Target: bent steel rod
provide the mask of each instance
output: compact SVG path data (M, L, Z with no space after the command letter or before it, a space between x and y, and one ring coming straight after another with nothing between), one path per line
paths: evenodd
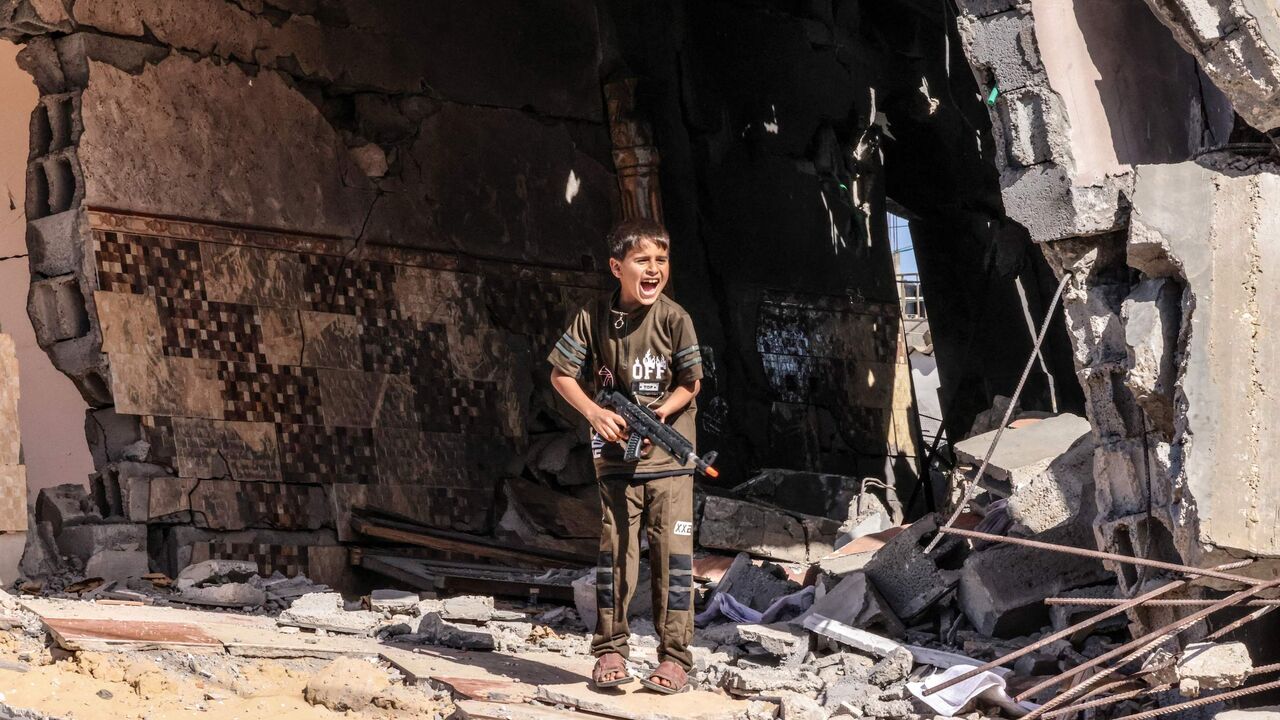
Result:
M1139 605L1168 592L1186 586L1189 581L1181 580L1163 585L1135 598L1123 602L1110 609L1085 619L1069 627L1051 634L1025 647L1014 651L937 685L924 690L923 695L927 696L953 686L984 672L1019 658L1104 620L1127 611L1132 607ZM1248 564L1252 561L1246 560L1219 566L1214 570L1231 569Z
M941 527L937 532L986 541L1012 544L1085 557L1156 568L1169 571L1215 578L1247 585L1261 586L1269 581L1266 581L1214 570L1116 554L1107 552L1061 545L1022 538L996 535L969 530Z
M1048 606L1110 607L1127 603L1131 599L1119 598L1085 598L1051 597L1042 601ZM1217 600L1211 599L1155 599L1145 601L1140 604L1145 607L1200 607L1213 604ZM1280 607L1280 598L1275 599L1256 599L1239 604L1243 607Z
M1280 580L1274 580L1242 590L1212 605L1197 611L1186 617L1172 622L1158 629L1036 685L1020 694L1016 699L1021 702L1039 691L1061 683L1070 678L1108 661L1122 657L1116 665L1101 670L1078 685L1064 692L1026 715L1022 720L1034 720L1049 711L1066 704L1097 685L1130 660L1154 648L1218 610L1232 606L1260 592L1280 585Z
M1172 713L1236 699L1265 691L1280 689L1280 680L1259 685L1235 690L1219 694L1206 696L1178 704L1172 705L1118 718L1117 720L1147 720Z
M1055 710L1043 715L1044 720L1048 720L1082 711L1105 706L1136 697L1153 695L1174 688L1176 683L1165 683L1151 687L1128 691ZM1280 672L1280 663L1257 667L1246 675L1252 677ZM1121 685L1129 680L1114 683L1111 685Z

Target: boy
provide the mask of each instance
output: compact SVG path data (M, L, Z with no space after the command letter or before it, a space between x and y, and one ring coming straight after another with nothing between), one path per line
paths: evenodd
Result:
M660 636L659 667L641 684L665 695L685 690L692 661L693 613L692 609L693 481L690 469L661 451L650 450L638 463L622 460L628 430L622 417L596 404L580 383L590 381L594 390L613 387L645 406L692 441L695 433L695 403L702 375L700 350L689 314L662 293L669 276L669 240L664 230L654 223L630 221L620 225L610 234L610 268L620 287L581 308L550 354L552 384L564 399L588 420L592 428L592 449L601 497L603 521L597 582L597 624L591 650L598 659L591 680L598 689L631 682L624 660L629 656L627 610L638 580L640 531L643 518L648 541L655 626Z

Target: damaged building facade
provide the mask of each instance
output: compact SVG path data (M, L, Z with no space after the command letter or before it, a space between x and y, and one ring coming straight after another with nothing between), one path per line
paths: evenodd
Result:
M235 560L345 588L355 584L360 513L562 553L593 553L595 485L584 431L547 384L545 357L570 311L609 285L603 236L619 217L660 218L673 237L673 292L698 325L707 372L700 404L699 444L721 452L723 485L705 487L699 544L784 561L818 563L855 522L863 477L880 481L896 525L955 500L933 482L917 428L885 213L909 217L942 385L943 430L957 440L995 428L988 409L1021 385L1020 408L1084 416L1041 428L1068 440L1022 481L1009 471L1011 513L1025 535L1199 567L1280 555L1271 478L1269 288L1277 230L1273 132L1280 129L1280 19L1268 4L1221 0L563 1L540 3L323 0L4 0L0 26L39 93L30 121L25 201L30 323L41 348L81 394L94 475L85 487L51 490L1 531L26 531L25 576L55 575L66 561L172 574L200 560ZM1118 577L1127 594L1150 578L1127 564L1044 565L1013 547L971 559L957 585L972 624L984 634L1010 635L1021 603ZM906 578L921 566L883 560L866 568L895 611L930 603ZM1049 318L1037 374L1020 378L1041 318ZM1041 574L1025 588L994 592L1019 562ZM10 472L0 492L26 501L26 479Z

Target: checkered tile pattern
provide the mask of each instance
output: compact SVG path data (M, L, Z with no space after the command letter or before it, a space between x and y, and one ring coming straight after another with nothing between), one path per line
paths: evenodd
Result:
M237 304L162 297L157 299L160 321L165 334L164 351L167 356L221 360L244 363L266 364L266 359L262 351L261 321L254 306Z
M278 529L294 529L316 527L316 508L326 508L323 488L312 485L269 483L241 483L237 500L242 516L249 527L264 527Z
M223 242L215 255L235 262L235 237L184 230L180 221L167 221L175 237L129 233L99 228L93 234L99 289L154 297L165 357L215 360L222 389L221 417L206 419L269 423L275 426L283 484L246 483L235 501L254 527L288 528L305 526L300 517L314 513L315 494L331 483L410 484L431 492L430 507L393 508L443 526L482 530L491 510L494 488L487 474L474 470L484 464L469 451L443 452L444 447L467 448L467 438L483 438L492 443L512 443L511 417L524 401L509 396L510 379L495 378L512 366L501 342L483 381L460 376L451 357L449 337L504 331L526 336L514 344L541 352L562 332L568 298L580 298L585 289L564 285L565 274L540 269L491 266L449 271L450 282L430 288L426 302L443 304L434 322L402 315L395 264L301 251L281 267L303 265L300 306L296 297L246 293L281 314L306 310L344 314L357 320L360 368L372 380L391 374L392 381L368 383L381 402L379 413L350 413L352 398L323 383L324 367L270 364L264 351L263 308L253 304L212 300L206 292L201 243ZM266 546L216 546L216 556L258 560L265 571L297 569L297 548ZM156 457L173 465L176 455L172 417L142 417L144 435ZM305 327L300 337L283 340L307 347ZM156 225L134 226L140 232L157 232ZM265 285L278 286L285 278L265 278ZM475 324L454 329L443 322ZM489 445L486 457L502 455ZM441 433L426 445L420 438Z
M282 425L279 429L279 440L283 480L290 483L374 483L377 478L377 467L374 430L366 428L328 427L313 425Z
M317 371L313 368L294 366L228 362L219 364L218 376L225 386L223 392L225 419L255 422L271 422L279 424L322 425L321 396Z
M219 541L193 544L193 561L197 562L206 559L251 561L257 563L260 575L267 577L277 571L290 577L300 574L311 575L308 564L308 547L301 545L269 544L263 543L235 543Z
M94 231L94 239L100 290L202 301L204 293L199 247L198 243L161 237Z
M377 319L399 319L399 314L394 294L395 280L395 266L385 263L354 261L341 257L306 254L302 256L306 294L312 310L326 312L351 314Z

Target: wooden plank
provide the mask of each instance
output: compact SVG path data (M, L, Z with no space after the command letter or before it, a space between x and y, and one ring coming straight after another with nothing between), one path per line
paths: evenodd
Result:
M521 549L502 545L494 541L458 533L446 533L439 531L424 532L419 529L412 530L386 526L390 524L405 525L381 520L377 523L354 517L351 523L356 532L366 536L390 541L417 545L443 551L467 553L484 557L491 557L514 562L527 563L546 568L587 567L594 564L595 559L557 551Z
M193 651L223 652L224 647L220 641L204 632L201 627L187 623L91 619L57 618L44 618L43 622L60 646L69 651L89 650L94 651L145 650L170 649Z
M447 593L477 593L524 599L530 597L530 588L537 588L540 600L573 602L573 590L572 585L534 582L516 577L509 579L489 577L473 577L460 570L451 571L447 568L437 568L434 563L419 569L413 566L420 562L402 558L388 558L366 553L361 553L360 562L361 567L402 582L415 590L428 590Z

